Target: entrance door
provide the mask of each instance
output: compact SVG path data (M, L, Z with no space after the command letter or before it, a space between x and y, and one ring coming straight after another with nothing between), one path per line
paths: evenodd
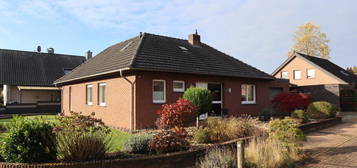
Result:
M214 116L221 116L222 114L222 84L220 83L205 83L200 82L196 83L196 85L197 88L202 88L210 90L212 95L212 108L210 112L209 111L209 115Z

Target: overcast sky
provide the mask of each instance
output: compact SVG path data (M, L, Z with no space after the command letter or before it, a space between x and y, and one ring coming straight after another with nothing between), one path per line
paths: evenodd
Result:
M91 50L96 54L109 46L126 39L138 35L140 31L186 39L188 34L193 33L196 28L201 36L202 41L220 50L266 72L270 73L284 61L293 42L293 35L297 27L306 22L313 22L319 25L330 41L331 55L331 60L343 67L357 65L357 55L355 50L357 46L357 0L224 0L108 0L11 0L0 0L0 48L34 51L39 44L43 49L53 47L56 53L83 55L86 50Z

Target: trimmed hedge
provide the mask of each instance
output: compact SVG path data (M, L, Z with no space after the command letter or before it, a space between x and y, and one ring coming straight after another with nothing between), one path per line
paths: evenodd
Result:
M307 113L307 114L310 118L315 119L321 119L332 118L336 116L336 114L337 110L338 110L336 106L328 102L324 101L317 101L312 103L308 106Z

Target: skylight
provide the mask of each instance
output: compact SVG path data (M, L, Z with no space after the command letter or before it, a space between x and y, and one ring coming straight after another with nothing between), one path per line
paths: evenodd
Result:
M184 51L188 51L189 50L185 47L181 46L179 46L180 49Z
M132 44L132 41L128 43L119 51L123 51L127 48Z
M346 76L349 76L349 74L344 71L341 70L340 72Z

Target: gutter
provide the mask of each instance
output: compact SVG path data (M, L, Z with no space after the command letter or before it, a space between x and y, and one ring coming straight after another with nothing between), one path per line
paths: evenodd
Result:
M134 98L135 99L134 95L136 80L133 82L129 80L126 76L123 76L123 70L118 71L120 72L120 76L124 78L130 85L131 89L130 90L130 130L132 131L136 130L136 119L135 121L136 115L135 106L134 102L135 102Z

